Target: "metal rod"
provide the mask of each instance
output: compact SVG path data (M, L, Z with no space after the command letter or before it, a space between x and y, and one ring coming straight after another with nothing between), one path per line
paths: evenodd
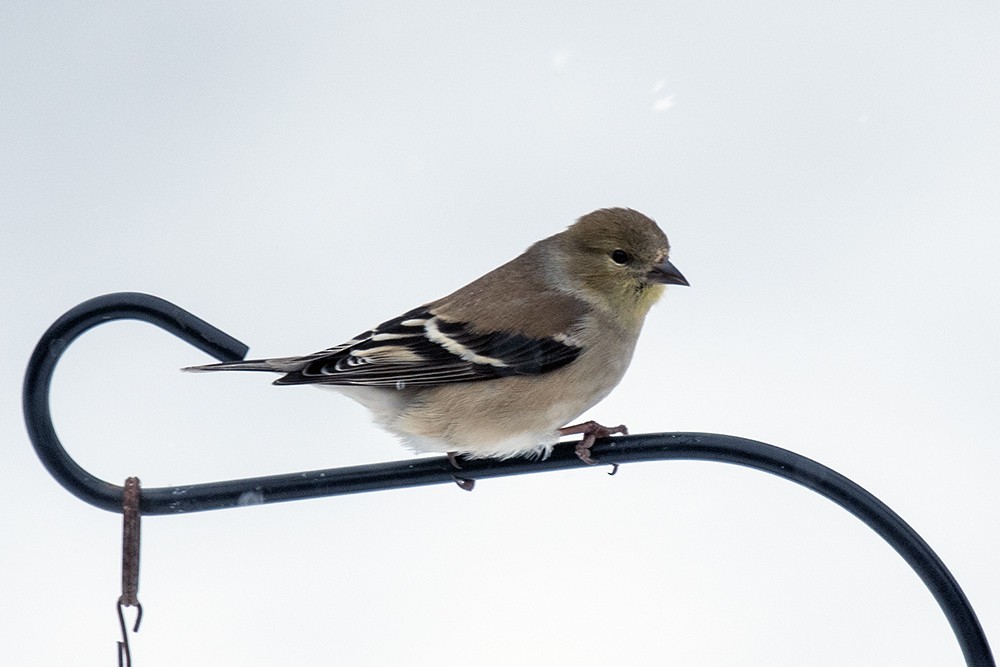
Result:
M991 667L995 664L987 639L971 605L951 573L924 540L894 512L869 492L835 471L798 454L760 442L727 435L692 433L662 433L598 439L591 453L601 463L620 464L661 460L693 460L714 461L749 467L782 477L819 493L852 513L888 542L918 574L941 607L958 640L968 665ZM92 476L69 457L56 435L49 410L48 395L52 374L59 357L76 337L93 326L117 319L140 319L157 325L221 360L243 359L248 347L177 306L156 297L133 293L120 293L94 298L65 313L42 337L29 362L24 384L23 405L29 436L45 467L63 486L83 500L105 510L121 512L123 488ZM172 487L143 488L139 510L143 514L172 514L454 482L456 471L446 457L437 457ZM461 477L474 480L575 468L588 468L574 453L572 446L558 447L547 460L462 460Z

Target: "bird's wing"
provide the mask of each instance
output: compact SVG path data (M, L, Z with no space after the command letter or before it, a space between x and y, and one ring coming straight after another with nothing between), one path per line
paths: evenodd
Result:
M581 353L582 348L569 331L542 338L501 331L481 332L462 322L450 321L434 313L426 306L413 310L343 344L299 359L301 366L278 379L274 384L317 384L401 387L424 386L489 379L515 375L534 375L549 372L570 363Z

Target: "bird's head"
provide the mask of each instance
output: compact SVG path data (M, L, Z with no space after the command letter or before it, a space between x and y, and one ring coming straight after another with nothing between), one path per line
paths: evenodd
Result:
M594 303L641 323L649 309L661 295L666 284L688 285L687 280L669 260L670 245L666 236L653 220L634 210L621 208L599 209L582 217L573 225L556 237L563 252L565 273L583 292L583 296Z

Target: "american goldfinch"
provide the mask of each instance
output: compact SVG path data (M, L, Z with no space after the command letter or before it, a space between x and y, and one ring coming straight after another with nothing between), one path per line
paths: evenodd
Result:
M582 460L593 463L588 450L596 438L625 431L624 427L606 428L594 422L563 426L603 399L620 382L629 364L646 314L663 293L665 284L689 285L669 259L669 240L653 220L631 209L609 208L587 214L566 230L536 243L521 255L449 295L404 313L335 347L305 356L221 363L187 368L194 371L245 370L284 373L274 385L312 384L335 389L370 409L376 422L416 451L447 453L454 464L457 454L473 458L507 458L521 455L547 457L560 435L584 434L576 450Z

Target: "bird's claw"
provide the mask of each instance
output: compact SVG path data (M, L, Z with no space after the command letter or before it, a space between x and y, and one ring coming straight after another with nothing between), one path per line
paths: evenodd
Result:
M475 484L475 479L461 478L455 475L453 478L458 487L465 491L473 491Z
M588 465L594 465L598 462L591 455L591 448L597 438L609 437L614 434L628 435L628 429L624 424L613 427L606 427L593 420L561 428L558 431L561 436L567 435L582 434L583 438L575 447L574 451L578 458ZM617 467L611 474L617 471Z
M591 435L586 435L575 447L574 452L578 458L588 465L596 465L597 461L591 457L590 449L593 443L596 438Z
M457 485L463 490L471 492L475 486L475 480L456 476L452 476ZM463 468L458 459L458 452L451 451L446 453L446 456L450 464L457 470L462 470Z

